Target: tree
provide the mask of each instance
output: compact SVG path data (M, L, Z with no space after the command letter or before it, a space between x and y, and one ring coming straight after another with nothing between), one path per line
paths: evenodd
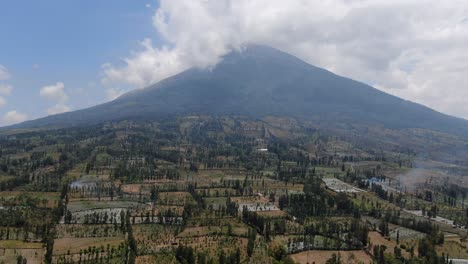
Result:
M23 256L19 255L17 257L17 264L25 264L27 263L27 259L22 257Z
M218 258L218 263L221 264L225 264L226 262L226 257L224 251L225 250L221 250L221 251Z
M341 256L340 254L333 253L331 257L331 258L326 261L326 264L340 264L342 263Z
M255 243L256 237L257 234L255 229L251 228L249 228L248 235L247 252L248 256L251 257L253 255Z
M64 220L66 224L67 224L71 223L72 217L72 213L68 210L67 209Z
M152 186L151 193L151 201L153 202L153 206L155 204L159 197L159 192L156 186Z
M46 250L45 259L45 263L50 264L52 263L53 251L54 240L52 232L48 232L50 233L46 236L48 236L46 240Z

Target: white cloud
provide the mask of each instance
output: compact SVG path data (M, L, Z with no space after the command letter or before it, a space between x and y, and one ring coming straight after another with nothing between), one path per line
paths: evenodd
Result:
M117 98L123 94L124 92L124 91L113 88L108 88L106 91L106 95L109 100L113 100Z
M10 95L13 89L13 87L12 86L8 84L0 83L0 95L6 96ZM0 81L4 81L7 80L11 78L11 76L9 72L6 67L0 64ZM7 101L4 97L0 96L0 108L4 107L7 103Z
M28 118L26 114L24 114L20 113L15 110L13 110L8 112L2 117L3 123L4 125L8 125L18 123L24 121Z
M71 110L70 107L64 104L59 104L61 103L57 104L52 107L47 109L47 113L50 115L52 115L67 112Z
M11 75L6 67L0 64L0 81L7 80L11 77Z
M68 98L67 94L66 94L64 89L65 87L63 82L57 82L56 84L52 85L48 85L41 88L40 93L41 96L50 100L63 102L67 100Z
M52 107L47 109L47 112L49 115L61 113L65 112L70 111L70 107L66 104L68 100L68 96L66 92L65 91L65 86L63 82L57 82L57 83L53 85L49 85L45 86L40 89L40 96L49 100L56 102L56 104Z
M179 53L164 47L160 49L152 47L151 40L147 39L141 42L143 49L141 52L134 54L132 58L124 59L126 66L122 68L117 68L109 64L104 64L103 69L105 73L105 77L103 80L104 85L111 85L115 83L119 83L126 82L141 87L158 81L166 77L173 75L190 66L179 58L178 59Z
M0 96L0 108L1 108L7 104L7 102L4 98Z
M6 84L0 84L0 94L3 95L10 95L13 89L14 88L10 85Z
M148 40L141 41L142 48L123 59L123 66L107 64L103 67L104 76L103 83L109 87L126 83L136 88L146 86L190 67L208 67L217 63L222 55L247 43L254 43L272 46L293 54L310 63L370 84L390 93L427 105L444 112L468 118L468 82L464 79L468 74L468 15L468 2L464 0L443 1L433 0L287 0L190 0L162 0L153 18L154 27L167 42L166 46L156 47Z

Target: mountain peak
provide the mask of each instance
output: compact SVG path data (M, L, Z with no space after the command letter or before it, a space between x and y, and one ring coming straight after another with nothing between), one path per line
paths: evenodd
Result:
M126 119L154 119L187 115L240 115L261 118L267 116L280 116L323 123L331 125L347 123L367 125L377 125L392 128L422 128L458 134L468 134L468 121L447 116L420 105L403 100L380 91L365 84L342 77L320 68L310 65L294 56L270 47L258 45L249 45L239 50L231 52L225 56L214 68L205 70L191 69L140 90L133 91L111 102L86 109L52 116L19 124L14 126L20 128L77 126Z

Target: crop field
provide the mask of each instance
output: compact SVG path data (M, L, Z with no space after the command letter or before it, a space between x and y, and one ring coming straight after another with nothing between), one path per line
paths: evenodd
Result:
M175 264L177 264L178 263L175 257L175 256L172 255L168 253L161 253L163 254L147 255L138 256L135 261L136 264L156 263Z
M356 251L336 251L314 250L310 250L304 252L292 254L291 257L295 262L302 264L312 263L321 264L325 264L327 260L331 258L334 253L338 255L339 253L341 260L345 263L354 263L358 264L359 263L368 264L372 263L372 257L368 255L364 250Z
M58 225L56 230L57 234L57 238L66 238L75 237L79 238L90 237L122 237L123 233L119 226L112 224L91 225L79 224L64 224L62 225Z
M397 240L397 236L400 240L400 241L407 240L412 240L425 237L425 234L408 228L402 227L395 227L397 228L393 228L390 232L389 235L391 239L396 241Z
M242 223L239 223L235 221L226 220L222 222L225 225L220 225L198 226L189 226L185 228L182 232L177 235L178 238L189 237L195 237L202 236L227 234L230 233L237 236L247 236L248 226Z
M150 211L152 215L153 213L153 209L154 209L154 214L156 215L160 214L165 215L176 215L181 216L183 213L184 208L183 206L171 205L157 205L153 207L155 208L149 208L151 207L144 208L146 209L145 212L146 212ZM136 211L136 214L140 213L142 211Z
M154 224L141 224L133 226L134 232L134 236L138 244L138 250L146 254L150 254L157 253L163 250L168 250L172 248L177 242L176 237L177 232L178 234L179 227L162 225Z
M194 202L192 197L189 193L185 192L161 192L159 195L159 201L160 203L165 205L180 206L184 206L185 204L189 204Z
M143 194L147 195L150 193L147 191L143 191L143 189L144 189L142 184L126 184L121 186L121 191L125 193L139 195L139 194Z
M208 189L197 189L196 191L197 193L206 197L219 197L236 196L236 189L230 188L210 188Z
M202 199L204 200L204 201L207 206L207 207L215 209L217 209L222 206L225 206L226 204L227 198L225 197L207 197Z
M58 245L56 248L54 247L53 257L57 262L66 261L74 261L78 262L81 260L85 260L89 261L93 259L102 259L110 262L111 263L122 263L122 261L125 257L125 241L124 237L119 238L113 237L109 238L101 237L99 238L68 238L56 239L54 243Z
M340 243L337 239L331 238L326 237L318 235L313 236L307 244L303 241L301 237L297 235L292 235L284 236L276 236L274 241L280 244L286 248L289 253L293 254L299 252L315 249L329 249L329 251L335 251L339 248L341 249L345 249L345 247L342 247Z
M273 211L277 211L281 210L275 205L270 203L239 203L239 210L243 211L245 207L247 210L248 211L254 212Z
M41 207L52 208L57 207L60 197L60 193L56 192L40 192L18 191L6 191L4 192L0 192L0 205L7 202L20 203L29 199L38 201Z
M214 254L219 250L223 250L229 252L234 252L236 248L245 248L247 244L247 239L245 238L229 236L219 235L213 235L209 236L205 236L187 237L179 238L178 242L185 245L191 245L195 249L203 251L209 253Z
M66 255L69 250L71 254L76 254L87 249L95 247L99 249L102 248L106 248L108 244L112 247L116 247L124 242L124 238L123 235L119 237L100 237L78 238L69 238L71 237L56 239L54 244L57 244L57 247L54 247L54 255Z
M18 255L27 259L29 263L38 264L42 263L44 256L45 251L42 243L26 243L22 241L14 240L9 240L5 241L0 241L0 262L7 263L16 263Z
M283 132L298 137L288 142L271 135L280 128L266 124L240 120L212 120L207 117L198 117L174 129L174 123L150 123L142 125L117 122L108 124L98 137L93 129L54 135L60 140L52 140L48 134L43 134L42 145L51 143L50 148L33 144L18 150L9 148L11 142L0 139L0 145L8 153L20 152L21 160L10 161L14 155L0 156L0 257L0 262L11 263L25 257L29 263L77 264L90 263L196 263L264 264L277 263L384 263L397 263L404 258L405 262L430 263L439 262L418 255L418 245L429 245L426 250L434 250L440 257L443 253L458 258L467 258L466 231L466 214L464 189L452 182L451 178L427 180L417 191L397 191L398 174L423 173L432 169L414 168L419 165L412 154L353 147L353 143L325 136L318 132L309 138L296 131ZM463 166L449 167L437 167L431 175L445 175L452 169L458 174L465 173ZM291 128L298 129L293 121L286 122ZM250 136L235 134L244 129ZM21 139L17 144L28 144L26 139ZM191 131L191 127L207 127ZM72 137L80 138L78 143Z
M465 241L461 241L459 237L456 237L452 238L446 238L446 242L442 245L437 247L437 252L441 253L445 253L449 254L450 258L459 259L468 259L468 243Z
M264 217L265 219L274 218L283 218L289 215L285 212L278 209L280 208L275 207L273 210L273 208L269 210L264 210L256 211L257 213L260 217Z
M133 208L146 207L147 205L142 203L127 201L93 201L86 200L82 201L72 201L68 204L67 209L72 212L76 212L88 210L105 209L110 209L114 208L118 209L125 208Z

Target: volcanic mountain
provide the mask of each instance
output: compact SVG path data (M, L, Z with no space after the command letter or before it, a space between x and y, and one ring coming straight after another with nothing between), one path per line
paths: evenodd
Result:
M379 126L393 129L420 128L460 135L468 135L468 121L443 114L426 107L388 94L362 83L336 75L328 71L311 65L291 55L269 47L253 45L239 51L234 51L224 56L221 62L211 69L190 69L143 89L132 91L110 102L86 109L51 116L18 124L10 128L68 127L102 123L102 122L135 119L142 120L174 117L188 115L205 115L218 116L233 115L260 118L267 116L287 117L330 125L337 124L353 124Z

